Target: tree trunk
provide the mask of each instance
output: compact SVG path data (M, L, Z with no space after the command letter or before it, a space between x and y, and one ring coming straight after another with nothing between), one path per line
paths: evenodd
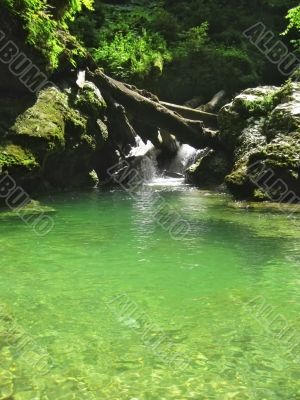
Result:
M87 79L95 83L101 89L106 92L119 103L121 104L137 118L144 121L153 126L165 129L173 134L182 143L188 144L194 147L199 148L207 147L218 148L222 147L217 135L213 132L204 128L202 120L195 121L185 118L161 104L156 97L147 92L137 90L132 86L123 83L109 77L103 73L101 69L97 69L94 73L87 71Z

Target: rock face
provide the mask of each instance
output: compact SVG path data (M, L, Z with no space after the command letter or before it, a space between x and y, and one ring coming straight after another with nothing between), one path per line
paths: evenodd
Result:
M95 154L101 150L108 138L107 125L103 122L106 105L100 93L89 86L84 87L68 94L53 87L47 88L40 92L35 103L19 115L11 127L9 118L3 126L3 130L0 139L0 166L2 174L9 173L17 182L30 191L39 190L43 187L57 187L61 188L88 185L94 185L95 181Z
M194 184L202 188L213 188L222 184L226 175L228 174L231 169L232 165L231 161L227 154L222 151L217 151L210 149L205 149L200 152L194 164L187 169L186 174L186 181L189 183Z
M219 117L220 129L220 137L225 146L234 154L234 167L225 179L227 186L236 197L258 200L287 201L297 201L300 193L300 84L290 82L280 88L270 87L261 87L253 89L248 89L243 92L221 110Z
M107 96L108 106L96 86L86 81L81 88L72 86L63 90L53 87L49 87L41 91L36 99L21 97L18 102L13 98L0 99L0 111L2 118L0 124L0 179L5 174L12 176L23 189L31 193L46 188L63 188L93 186L99 181L104 182L108 179L107 170L129 154L123 139L118 138L113 129L115 125L111 122L112 106ZM214 133L223 146L214 150L207 149L200 152L195 162L186 172L186 180L201 187L210 188L226 183L231 192L238 198L256 200L289 201L300 201L300 84L290 82L280 88L269 86L247 89L222 108L219 114L220 132Z

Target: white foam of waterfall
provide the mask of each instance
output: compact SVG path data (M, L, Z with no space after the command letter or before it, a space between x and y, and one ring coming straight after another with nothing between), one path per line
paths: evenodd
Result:
M136 157L145 156L149 153L154 150L154 148L153 144L149 140L145 143L139 136L136 136L135 141L136 139L136 146L132 148L129 154L129 157Z
M81 88L83 88L86 81L85 79L85 75L86 75L85 71L79 71L77 77L77 79L76 84Z
M168 171L173 173L177 173L184 174L185 170L194 163L195 160L198 152L198 150L197 150L191 146L186 144L183 144L178 151L176 156L172 161L168 168Z
M136 146L132 147L128 155L128 158L134 158L139 162L135 164L138 169L139 174L145 182L149 182L149 181L153 180L156 175L157 171L156 151L154 146L151 141L148 140L146 143L137 135L135 139L136 141Z

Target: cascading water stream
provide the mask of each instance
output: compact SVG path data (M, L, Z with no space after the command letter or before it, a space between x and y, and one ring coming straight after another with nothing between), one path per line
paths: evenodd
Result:
M176 173L181 174L183 175L186 169L194 163L199 150L197 150L191 146L186 144L183 144L179 149L176 156L172 161L169 166L167 171L171 173Z
M149 139L146 143L137 135L135 139L136 141L136 146L131 148L127 158L134 160L133 164L138 171L139 175L143 180L145 182L150 182L154 179L157 174L156 149Z
M179 149L176 155L164 171L155 175L149 185L154 186L176 187L184 185L184 174L186 169L194 163L200 150L198 150L184 143Z

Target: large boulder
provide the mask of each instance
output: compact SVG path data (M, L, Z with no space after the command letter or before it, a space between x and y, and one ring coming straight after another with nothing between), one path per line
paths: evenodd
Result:
M259 200L286 201L296 201L300 193L300 181L299 177L300 169L300 84L289 82L281 88L267 87L246 90L229 104L225 106L220 114L220 121L221 129L220 136L224 144L234 152L234 167L225 180L230 190L238 197Z
M201 188L213 188L218 186L222 184L226 175L228 174L232 166L232 162L228 154L220 150L218 151L210 149L204 149L199 153L195 163L188 168L185 173L185 178L187 182L196 185Z
M81 126L84 130L84 121L79 114L72 113L68 106L68 96L55 88L49 88L44 90L40 93L36 102L33 106L27 109L24 113L20 114L11 128L8 136L16 142L31 144L38 152L42 157L46 152L62 150L65 145L65 127L67 121L72 120L75 126Z
M80 102L79 94L74 96L70 93L61 91L54 87L49 87L40 92L35 103L19 115L10 128L8 123L3 128L2 139L0 136L0 165L3 173L8 173L29 190L39 190L43 187L57 187L61 188L86 185L90 186L95 184L94 165L95 154L103 145L108 138L107 125L102 121L106 105L102 102L100 96L93 95L90 88L80 90ZM30 181L30 188L26 183ZM94 118L99 115L98 120Z
M262 86L262 87L246 89L240 94L234 98L232 102L224 106L220 111L218 118L220 129L220 139L225 146L232 151L236 148L240 136L245 128L248 127L251 122L261 116L265 116L268 111L272 108L272 100L275 95L279 91L279 87L269 86Z

